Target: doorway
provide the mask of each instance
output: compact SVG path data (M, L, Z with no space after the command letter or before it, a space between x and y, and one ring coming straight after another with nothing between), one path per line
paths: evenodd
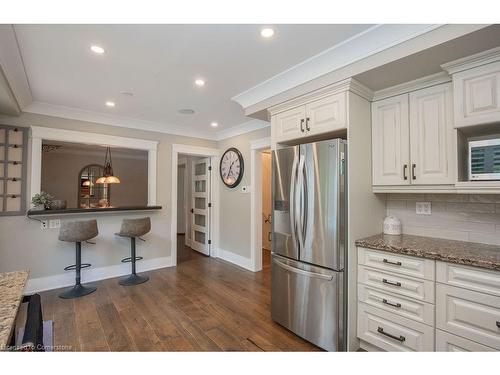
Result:
M271 256L270 256L272 247L271 243L272 239L272 203L271 180L271 150L265 150L261 152L261 156L262 190L261 188L262 196L262 268L269 268Z
M209 153L202 153L202 148L180 145L173 145L172 166L174 170L172 181L172 220L171 225L172 265L208 256L217 256L212 249L213 243L213 226L217 230L217 225L211 225L214 221L212 210L212 206L217 199L217 194L212 194L214 187L211 166L219 158L209 154L214 154L216 150L206 149ZM179 151L184 149L189 152L184 153Z
M178 158L177 181L177 264L204 256L210 256L210 208L211 204L210 185L211 163L210 158L180 154Z

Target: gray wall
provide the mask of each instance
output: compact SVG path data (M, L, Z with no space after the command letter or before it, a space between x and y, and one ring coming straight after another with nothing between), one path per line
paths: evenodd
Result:
M394 215L401 220L404 233L418 235L491 244L500 245L500 195L456 194L387 194L387 214ZM431 202L432 208L432 215L416 215L415 210L417 201L424 202Z
M244 176L239 186L233 189L228 188L222 183L220 183L220 248L234 253L247 258L251 258L250 231L250 211L251 205L250 194L240 192L242 186L251 184L250 167L250 158L251 154L250 143L253 140L270 137L270 127L269 127L238 136L219 141L217 145L221 152L230 147L235 147L239 149L243 156L244 160ZM219 174L219 166L214 166L216 173Z
M83 261L92 263L93 268L118 264L129 252L129 243L125 240L116 238L115 233L123 217L138 217L148 215L152 217L152 232L146 236L147 242L139 244L139 252L147 259L170 256L170 212L171 176L171 149L173 143L188 144L216 148L216 142L193 138L109 126L93 123L58 118L54 117L24 113L19 117L0 116L0 123L17 126L39 126L90 132L159 141L157 167L157 202L164 209L153 213L149 212L140 214L102 214L97 217L100 232L95 245L84 245L83 254ZM64 273L63 268L68 265L74 263L74 249L72 245L57 240L57 230L40 230L40 223L21 216L15 217L0 217L0 272L30 268L30 277L34 278Z
M105 148L102 148L102 156L93 151L85 154L80 150L73 152L69 150L42 153L42 169L41 190L53 195L57 199L67 200L67 207L78 207L79 173L84 166L91 164L103 165ZM112 157L114 173L120 178L121 184L112 184L110 188L111 206L138 206L147 204L148 172L147 150L143 158L137 157L125 157L118 153L113 153Z

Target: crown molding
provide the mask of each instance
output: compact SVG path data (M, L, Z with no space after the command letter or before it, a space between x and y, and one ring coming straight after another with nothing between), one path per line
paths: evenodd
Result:
M351 77L347 79L343 80L303 95L297 97L269 108L269 113L272 115L314 101L322 98L328 96L342 92L350 91L370 101L372 100L374 92Z
M68 149L63 146L61 149L55 150L45 154L64 155L87 156L91 156L98 157L102 159L105 151L104 146L102 151L95 150L73 149ZM148 157L147 152L144 152L144 155L133 155L129 153L122 151L116 151L116 149L112 148L113 155L113 159L123 159L138 160L147 161Z
M445 25L421 24L386 24L374 26L314 56L231 98L244 108L248 107L326 74L344 67L414 38L444 26Z
M463 71L494 62L500 61L500 46L492 49L485 51L469 56L452 61L441 65L441 68L446 71L450 74L454 74Z
M270 126L270 122L259 120L254 119L249 121L218 132L215 139L218 141L221 141L233 137L248 133L257 130L265 128Z
M451 78L448 73L443 71L438 73L400 84L387 88L374 92L373 101L376 101L399 95L432 86L449 82L451 82Z

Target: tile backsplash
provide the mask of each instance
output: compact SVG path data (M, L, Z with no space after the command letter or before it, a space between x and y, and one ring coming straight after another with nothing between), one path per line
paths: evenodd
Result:
M401 220L403 233L409 234L483 243L500 245L500 195L444 194L387 194L387 214L395 216ZM432 215L416 215L416 201L421 202L431 202Z

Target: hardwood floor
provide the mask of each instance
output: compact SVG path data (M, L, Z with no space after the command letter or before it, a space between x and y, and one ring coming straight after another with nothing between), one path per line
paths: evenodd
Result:
M202 254L197 251L196 251L185 245L185 235L183 234L178 234L177 237L177 264L187 261L192 260L198 258L202 258L206 256Z
M41 292L44 318L54 321L54 344L57 350L88 351L313 351L320 350L272 321L270 315L270 270L268 266L260 273L249 272L221 260L200 256L180 263L175 267L148 272L151 281L140 285L128 287L120 286L115 278L94 283L99 288L92 294L75 300L64 300L57 297L60 290Z

